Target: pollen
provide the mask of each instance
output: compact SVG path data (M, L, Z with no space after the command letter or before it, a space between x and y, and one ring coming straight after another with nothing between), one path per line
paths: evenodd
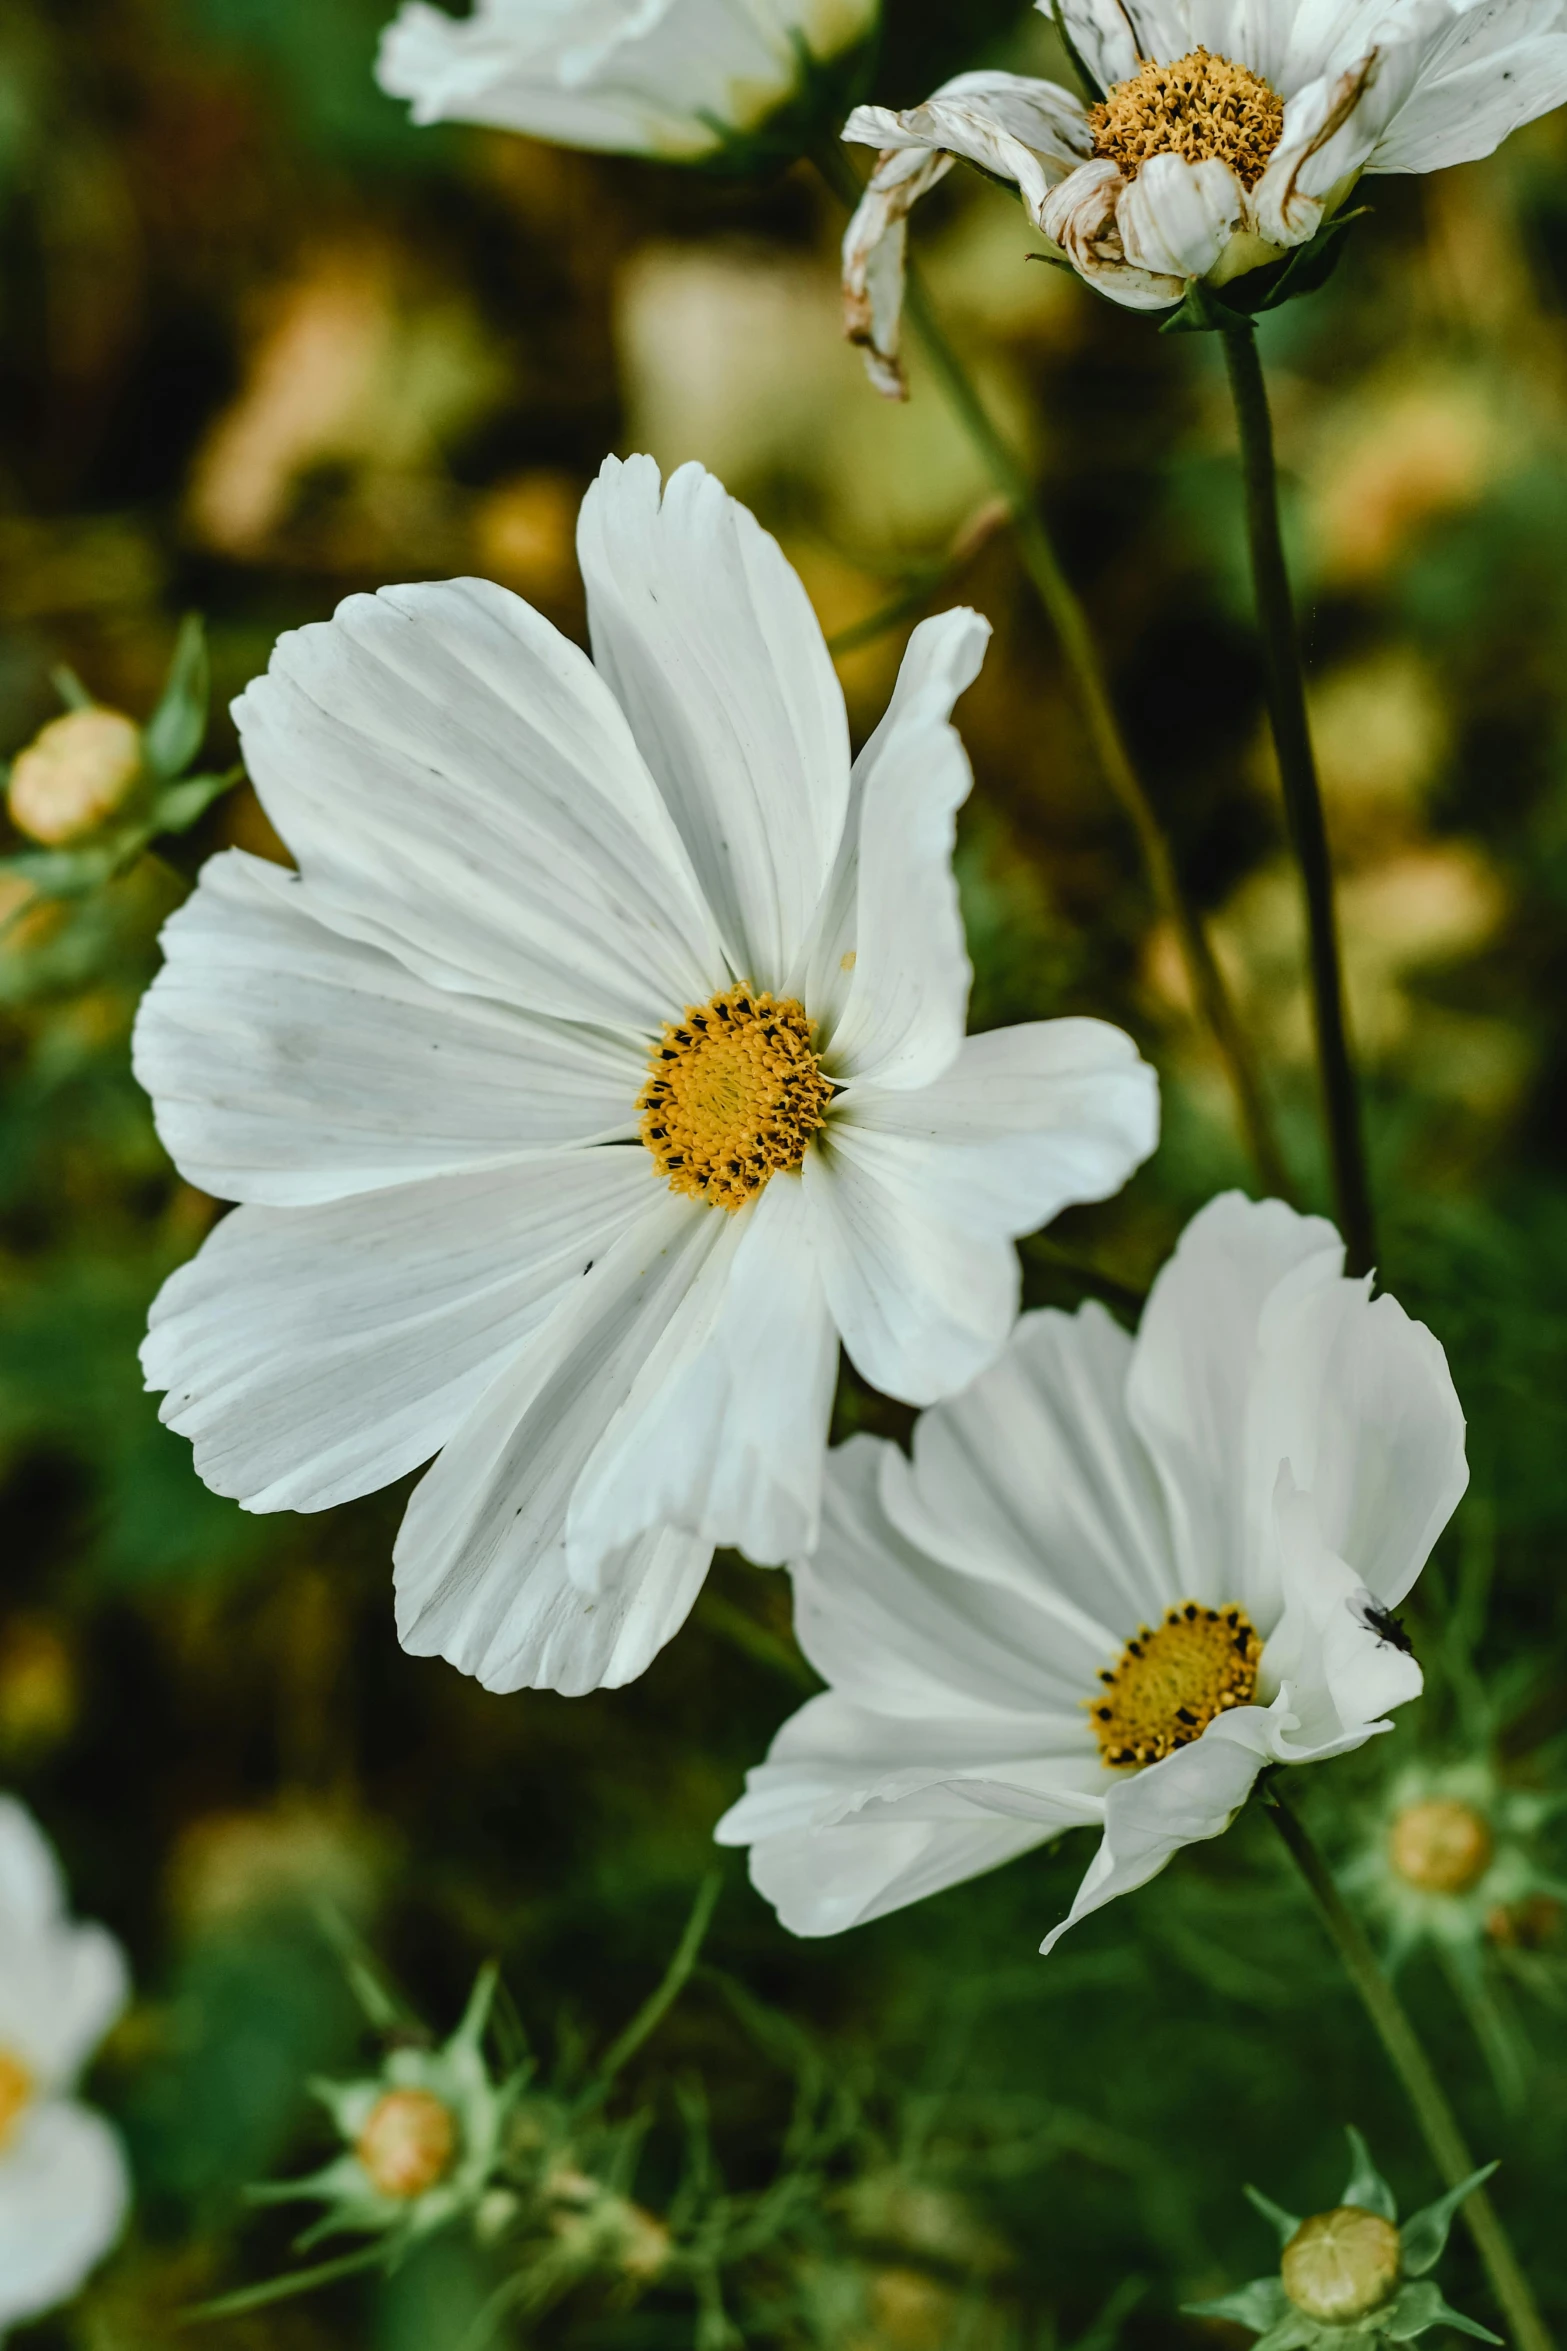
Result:
M812 1138L824 1124L832 1089L816 1058L811 1024L801 1003L738 985L699 1008L690 1006L679 1024L666 1026L649 1059L649 1076L638 1101L641 1137L671 1188L734 1212L742 1207L777 1173L799 1168Z
M1100 1673L1100 1691L1086 1703L1104 1765L1111 1768L1151 1765L1198 1738L1221 1712L1252 1701L1263 1642L1246 1613L1234 1604L1216 1608L1189 1601L1172 1606L1156 1628L1143 1627L1126 1646L1117 1665Z
M12 2139L33 2098L35 2086L31 2072L16 2055L0 2046L0 2151L4 2150Z
M1145 61L1135 75L1111 87L1105 99L1090 110L1094 154L1116 161L1126 179L1135 179L1142 165L1154 155L1172 153L1193 164L1214 156L1227 163L1248 191L1262 176L1283 132L1284 101L1266 82L1246 67L1198 48L1170 64Z
M450 2108L432 2093L421 2089L398 2089L383 2094L370 2111L354 2149L374 2190L396 2201L410 2201L428 2192L449 2173L457 2151L457 2128Z

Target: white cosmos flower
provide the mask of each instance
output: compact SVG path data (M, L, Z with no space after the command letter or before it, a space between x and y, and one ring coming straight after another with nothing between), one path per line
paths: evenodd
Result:
M1179 302L1195 278L1219 285L1282 256L1314 235L1360 173L1424 172L1487 155L1512 131L1567 99L1567 38L1558 0L1185 0L1063 0L1062 19L1078 54L1106 97L1092 108L1054 83L1001 72L963 73L907 112L862 105L849 117L844 139L879 149L879 162L843 242L846 320L880 389L899 395L898 337L907 213L959 158L1017 186L1030 218L1059 252L1103 293L1130 307L1154 311Z
M1003 1358L965 1393L921 1417L910 1460L889 1443L857 1437L832 1457L821 1548L793 1569L800 1645L830 1686L789 1721L717 1832L721 1843L750 1844L753 1880L794 1932L825 1935L892 1911L1082 1825L1102 1837L1064 1926L1147 1881L1185 1844L1222 1833L1266 1764L1314 1761L1361 1745L1422 1682L1392 1617L1466 1486L1462 1419L1441 1346L1393 1302L1342 1276L1343 1247L1330 1224L1231 1193L1198 1214L1154 1286L1134 1342L1097 1306L1025 1316Z
M856 52L874 33L880 0L478 0L472 14L459 20L426 0L407 0L382 37L376 76L387 94L410 101L416 122L466 121L512 130L565 145L698 162L765 130L771 118L803 96L813 75Z
M0 2331L52 2309L73 2296L120 2233L128 2203L128 2178L120 2145L110 2125L71 2096L77 2075L125 2005L128 1982L121 1948L101 1926L77 1924L67 1916L66 1892L56 1857L30 1815L17 1800L0 1795Z
M686 1616L717 1542L773 1563L814 1544L840 1338L867 1381L917 1404L960 1388L1000 1352L1017 1310L1015 1235L1119 1186L1156 1140L1156 1082L1124 1033L1094 1020L1060 1019L964 1040L969 971L949 858L970 770L948 712L980 667L988 625L956 610L913 633L887 714L851 769L842 691L803 587L774 541L696 465L670 479L645 458L606 462L578 529L594 662L513 594L478 580L385 589L285 638L235 709L249 773L299 872L231 851L215 859L164 934L168 961L139 1014L135 1061L167 1147L190 1182L241 1204L156 1300L143 1365L209 1485L257 1510L317 1510L383 1485L440 1453L412 1499L396 1550L398 1627L407 1648L443 1655L492 1686L581 1690L634 1677Z

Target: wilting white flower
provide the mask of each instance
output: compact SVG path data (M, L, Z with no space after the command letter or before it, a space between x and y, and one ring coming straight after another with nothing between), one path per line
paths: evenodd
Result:
M168 961L139 1015L135 1061L172 1157L193 1184L242 1203L156 1301L143 1364L209 1485L257 1510L327 1508L441 1455L412 1498L396 1550L399 1633L412 1651L442 1654L494 1687L581 1690L635 1676L686 1616L717 1542L772 1563L813 1546L840 1340L873 1385L917 1404L958 1389L1000 1352L1017 1310L1015 1235L1119 1185L1156 1139L1155 1079L1118 1029L1074 1018L963 1038L969 973L950 857L970 770L948 712L981 665L987 624L956 610L914 632L885 718L851 769L843 697L805 590L774 541L697 466L670 479L645 458L608 462L584 503L578 536L596 665L514 595L479 580L387 589L289 636L235 708L249 771L299 873L233 851L215 859L164 934Z
M81 2069L124 2006L128 1982L121 1948L102 1926L73 1923L66 1912L66 1889L54 1854L29 1813L13 1798L0 1797L0 2329L43 2314L73 2296L120 2233L128 2203L128 2179L120 2145L109 2125L70 2094Z
M1361 173L1423 172L1488 155L1512 131L1567 99L1567 44L1555 0L1353 0L1345 7L1304 0L1063 0L1059 17L1084 66L1104 95L1092 106L1050 82L995 71L960 75L910 111L857 107L843 137L880 150L879 162L844 240L846 322L881 390L902 390L897 354L907 212L960 157L1017 186L1030 217L1054 248L1106 295L1134 309L1157 310L1181 301L1193 279L1219 285L1283 256L1315 235Z
M513 130L565 145L697 162L765 132L772 119L806 96L812 78L862 49L879 21L879 0L660 0L478 0L472 15L459 20L424 0L407 0L382 38L376 76L387 94L411 101L416 122L459 120Z
M1026 1316L996 1366L917 1424L912 1461L890 1444L859 1436L832 1457L820 1551L794 1567L798 1639L830 1687L792 1717L718 1831L720 1842L751 1845L752 1878L794 1932L823 1935L877 1917L1020 1854L1075 1825L1103 1834L1065 1926L1154 1876L1181 1845L1222 1833L1266 1764L1311 1762L1361 1745L1422 1682L1391 1609L1410 1588L1466 1485L1462 1418L1440 1345L1391 1300L1342 1275L1343 1244L1324 1221L1226 1194L1198 1214L1153 1288L1134 1342L1098 1306Z

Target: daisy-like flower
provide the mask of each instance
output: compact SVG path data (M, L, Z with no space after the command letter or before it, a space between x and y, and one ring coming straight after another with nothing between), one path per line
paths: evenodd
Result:
M843 243L847 330L864 345L873 382L895 397L903 391L898 349L906 220L911 206L961 158L1018 187L1030 218L1063 258L1104 294L1131 308L1154 311L1179 303L1196 279L1217 287L1286 256L1321 230L1361 173L1423 172L1488 155L1512 131L1567 99L1567 41L1556 0L1362 0L1332 9L1301 0L1035 0L1043 14L1057 16L1099 98L1088 104L1051 82L1000 72L964 73L906 112L862 105L851 115L843 137L880 150L878 164Z
M579 538L596 665L513 594L478 580L387 589L287 637L235 708L250 775L299 872L231 851L213 860L164 935L168 961L139 1014L135 1061L167 1147L190 1182L241 1204L156 1300L143 1364L208 1484L253 1509L324 1509L439 1457L413 1496L396 1549L398 1627L409 1650L445 1656L493 1687L582 1691L634 1677L684 1619L718 1542L770 1564L814 1546L839 1338L868 1382L919 1405L963 1386L1002 1349L1018 1304L1014 1236L1118 1186L1155 1143L1156 1081L1121 1031L1075 1018L964 1038L969 971L949 858L970 770L948 712L981 664L987 624L958 610L914 632L887 715L851 768L842 693L804 589L774 541L697 466L667 484L649 459L609 461L584 503Z
M1484 1753L1444 1763L1414 1762L1398 1774L1368 1822L1363 1840L1340 1875L1342 1884L1363 1896L1385 1924L1390 1965L1398 1967L1425 1943L1451 1957L1468 1974L1478 1974L1496 1923L1538 1898L1567 1901L1567 1883L1551 1870L1542 1851L1542 1830L1563 1812L1562 1795L1512 1786L1504 1782L1490 1757Z
M492 125L568 146L643 154L680 162L703 162L770 139L785 118L812 111L816 84L839 85L865 50L879 21L879 0L605 0L483 0L461 21L427 0L407 0L382 37L376 76L387 94L410 101L416 122L452 120Z
M28 1812L12 1798L0 1797L0 2335L12 2324L34 2318L70 2299L120 2234L129 2200L127 2170L118 2140L107 2122L72 2096L77 2076L126 2003L127 1975L120 1947L103 1927L73 1922L57 1858Z
M1421 1673L1390 1611L1411 1587L1466 1484L1462 1418L1440 1345L1393 1301L1342 1275L1343 1244L1327 1222L1230 1193L1199 1212L1154 1286L1134 1342L1098 1306L1026 1316L1004 1357L963 1394L922 1416L909 1459L891 1444L859 1436L833 1456L820 1551L794 1566L797 1637L830 1688L794 1715L718 1830L720 1842L750 1845L752 1879L794 1932L825 1935L892 1911L1082 1825L1102 1838L1066 1921L1045 1940L1155 1875L1181 1846L1225 1830L1265 1765L1315 1761L1359 1746L1421 1688Z

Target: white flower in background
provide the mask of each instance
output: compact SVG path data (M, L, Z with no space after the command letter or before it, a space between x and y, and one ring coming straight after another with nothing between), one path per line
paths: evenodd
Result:
M1567 99L1567 38L1554 0L1353 0L1345 7L1298 0L1063 0L1064 30L1104 97L1090 105L1052 83L1001 72L964 73L906 112L862 105L851 115L843 137L880 150L879 162L844 241L846 320L881 390L899 394L898 336L907 212L961 158L1017 186L1030 218L1054 248L1102 292L1133 309L1157 310L1180 302L1195 279L1219 286L1310 241L1361 173L1425 172L1490 154L1509 133Z
M771 119L805 96L812 76L861 50L878 24L879 0L655 0L478 0L472 15L459 20L424 0L408 0L383 35L376 76L387 94L410 101L416 122L465 121L512 130L564 145L645 154L676 161L701 161L766 130Z
M1440 1345L1393 1301L1342 1275L1343 1246L1328 1223L1230 1193L1199 1212L1154 1287L1134 1342L1098 1306L1026 1316L1002 1359L964 1394L923 1415L910 1460L889 1443L857 1437L832 1457L820 1551L795 1567L797 1637L830 1688L787 1722L717 1836L752 1848L752 1879L796 1933L827 1934L887 1913L1083 1825L1103 1834L1065 1926L1154 1876L1182 1845L1222 1833L1266 1764L1311 1762L1361 1745L1422 1682L1390 1609L1408 1592L1466 1485L1462 1417Z
M56 1858L29 1813L13 1798L0 1796L0 2330L48 2312L74 2295L120 2234L130 2195L121 2145L107 2123L71 2096L78 2074L126 2003L127 1975L120 1947L102 1926L73 1923L67 1914L65 1888Z
M285 638L235 709L250 775L299 872L231 851L215 859L164 934L168 961L139 1014L135 1061L171 1155L191 1183L242 1204L156 1300L143 1364L208 1485L256 1510L326 1508L438 1458L411 1500L396 1549L398 1627L407 1648L446 1657L495 1688L585 1689L634 1677L685 1618L718 1542L774 1563L814 1545L840 1338L868 1382L916 1404L961 1388L1003 1347L1018 1305L1014 1236L1119 1186L1156 1140L1156 1081L1121 1031L1077 1018L963 1037L970 974L951 867L954 816L971 776L948 712L980 667L988 627L966 610L925 622L911 637L889 711L851 769L843 695L803 587L774 541L696 465L669 481L643 458L608 462L583 504L579 540L596 665L512 593L478 580L387 589Z

